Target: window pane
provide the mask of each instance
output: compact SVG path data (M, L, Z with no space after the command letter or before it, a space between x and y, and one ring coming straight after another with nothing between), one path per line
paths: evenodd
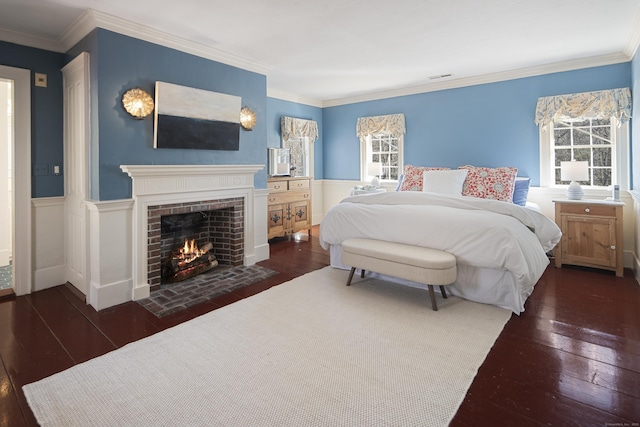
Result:
M596 166L608 166L608 167L612 166L611 161L611 148L593 148L593 165Z
M592 120L592 125L595 126L602 126L604 125L609 126L610 122L610 119L598 119L596 120Z
M381 141L381 146L380 151L385 152L389 151L389 145L388 141Z
M593 144L611 144L610 131L610 126L604 127L596 127L592 129L593 135Z
M566 149L559 149L555 150L556 155L555 156L556 161L555 162L555 166L560 167L560 162L563 161L570 161L571 159L571 151Z
M372 157L372 162L376 163L380 162L380 155L378 154L373 154Z
M398 168L396 167L391 167L390 170L391 170L390 175L390 179L393 180L398 180Z
M571 135L570 130L566 129L559 129L561 130L556 130L554 131L555 143L556 146L568 146L571 144L570 135Z
M574 135L573 141L574 145L590 145L590 135L588 131L583 128L579 129L575 129L574 132L573 137Z
M591 165L591 149L589 148L575 148L577 149L573 149L573 154L574 158L573 159L577 161L589 161L589 165Z
M567 185L571 183L567 181L561 181L561 172L560 168L556 168L555 171L555 180L556 184L561 185Z
M381 154L380 159L382 160L380 160L383 165L389 165L389 154Z
M611 169L593 169L593 185L600 186L607 186L611 185Z

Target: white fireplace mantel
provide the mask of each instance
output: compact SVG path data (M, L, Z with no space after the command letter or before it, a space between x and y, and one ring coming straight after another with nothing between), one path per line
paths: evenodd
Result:
M257 196L254 187L254 175L265 165L122 165L121 169L132 178L132 196L134 201L132 222L133 234L133 289L132 298L135 300L148 297L150 290L147 274L147 237L148 207L172 203L186 203L209 200L240 197L244 198L244 218L245 248L244 265L250 265L261 260L268 258L268 243L266 239L266 197Z

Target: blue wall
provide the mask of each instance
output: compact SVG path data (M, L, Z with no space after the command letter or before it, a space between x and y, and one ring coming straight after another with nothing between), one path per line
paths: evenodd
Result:
M361 116L400 113L406 114L405 163L454 167L465 163L490 166L513 165L520 169L520 175L531 175L534 185L539 185L539 165L538 130L533 121L536 100L541 96L632 86L635 111L640 107L640 61L636 53L633 62L460 88L327 108L320 108L266 97L266 77L261 75L104 30L94 31L65 55L0 41L0 64L29 69L33 72L47 73L48 88L32 88L32 164L63 164L62 66L83 50L91 54L91 120L92 124L90 194L94 200L110 200L131 197L130 178L119 169L120 164L266 164L267 148L280 145L279 120L282 115L317 120L321 135L314 145L316 179L359 179L359 143L355 133L356 119ZM241 131L239 152L199 150L153 150L153 119L133 120L121 107L121 96L127 89L138 86L153 93L156 80L241 96L243 102L256 112L258 120L253 132ZM33 176L32 197L62 196L64 192L62 175ZM640 189L640 156L632 161L633 186ZM640 126L632 126L632 153L640 152ZM255 187L266 188L266 169L256 175Z
M355 134L357 117L399 113L405 113L407 132L405 136L405 164L455 167L466 164L494 167L503 166L518 166L520 176L531 176L533 185L539 185L539 151L538 128L533 121L537 99L543 96L627 87L631 84L631 63L599 67L446 90L327 108L323 110L324 152L324 179L360 179L359 141Z
M63 140L62 79L61 68L65 57L61 54L0 41L0 65L31 70L31 131L32 175L35 169L33 165L44 165L48 170L47 174L32 176L32 197L47 197L60 196L64 195L63 175L51 175L51 165L63 165ZM47 87L34 87L34 76L35 72L47 74Z
M323 179L323 114L321 108L273 98L267 98L267 147L272 148L281 147L280 120L282 116L286 116L316 121L318 125L319 135L314 144L314 179Z
M92 88L92 153L91 198L98 200L111 200L131 197L131 179L120 170L120 165L135 164L266 164L266 76L209 60L105 30L99 28L68 53L69 60L82 50L87 50L91 54ZM153 94L156 80L242 97L242 104L254 110L258 119L255 128L251 131L240 130L240 151L177 149L153 149L153 116L136 121L123 110L121 99L124 92L132 87L140 87ZM255 184L256 188L266 188L266 169L256 173Z

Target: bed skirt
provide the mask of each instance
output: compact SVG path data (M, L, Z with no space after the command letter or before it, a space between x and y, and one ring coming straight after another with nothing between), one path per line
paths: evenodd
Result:
M535 283L524 289L519 289L515 278L510 271L475 267L458 263L457 268L457 281L446 288L450 293L459 297L476 302L494 305L510 310L519 315L524 309L524 303L533 290ZM342 263L342 245L330 245L330 260L332 268L349 269L352 268ZM389 281L415 287L426 288L423 284L371 272L370 275Z

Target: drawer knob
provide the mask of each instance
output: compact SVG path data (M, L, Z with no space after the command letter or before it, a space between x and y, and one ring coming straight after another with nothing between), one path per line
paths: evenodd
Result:
M588 213L590 212L590 208L585 208L585 212Z
M611 250L615 250L616 248L615 244L614 246L613 244L611 247Z

